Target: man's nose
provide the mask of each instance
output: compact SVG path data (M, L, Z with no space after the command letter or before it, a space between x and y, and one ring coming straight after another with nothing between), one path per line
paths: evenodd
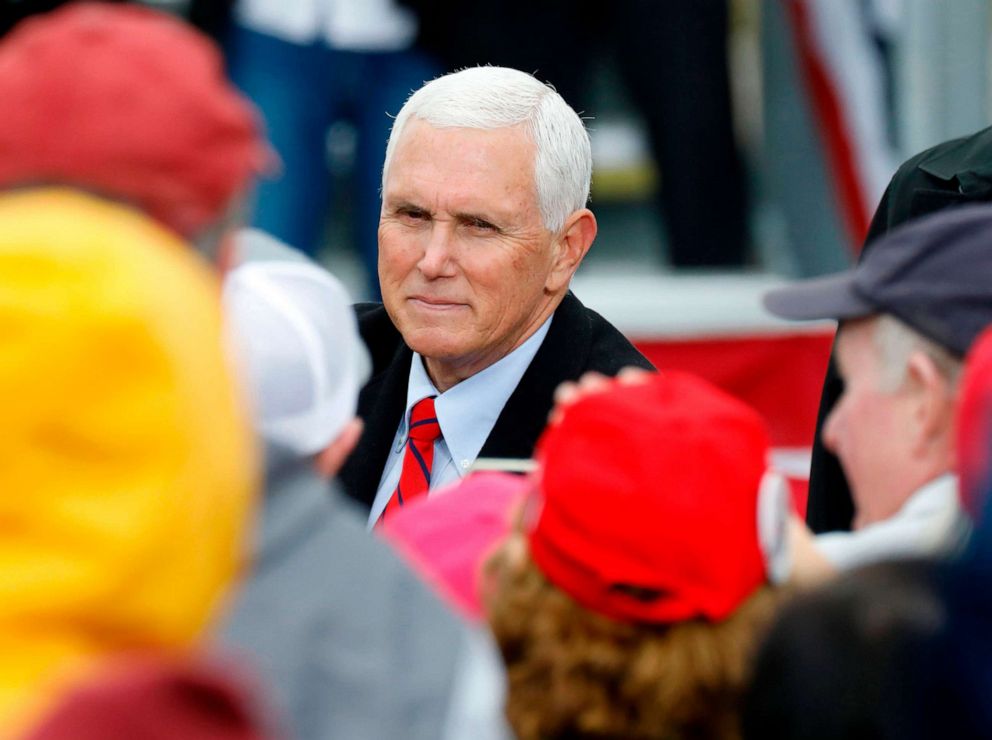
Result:
M427 279L434 279L454 275L454 240L455 236L450 224L445 222L435 221L432 227L430 237L424 248L424 252L418 264L418 268Z

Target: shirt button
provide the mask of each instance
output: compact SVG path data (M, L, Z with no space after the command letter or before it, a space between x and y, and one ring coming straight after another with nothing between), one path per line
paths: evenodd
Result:
M471 461L467 459L463 459L460 464L462 469L467 470L471 465Z

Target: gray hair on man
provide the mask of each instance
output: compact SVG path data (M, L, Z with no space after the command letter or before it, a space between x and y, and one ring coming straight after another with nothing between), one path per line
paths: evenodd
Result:
M890 314L882 313L877 316L873 332L873 342L876 349L879 363L879 375L880 391L893 392L899 388L905 380L910 357L915 350L921 352L929 358L953 391L956 387L963 365L962 360L938 343L921 334Z
M489 130L523 125L535 146L534 177L538 204L545 227L553 233L561 230L570 214L586 206L589 196L592 168L591 146L588 134L579 116L550 85L542 83L530 74L504 67L483 66L469 68L442 76L426 84L410 96L397 115L387 145L383 170L383 186L399 139L409 118L415 117L437 128L471 128Z

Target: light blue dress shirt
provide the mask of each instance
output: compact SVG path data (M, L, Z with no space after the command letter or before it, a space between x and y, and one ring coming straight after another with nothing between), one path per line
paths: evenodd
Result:
M422 357L413 352L409 377L405 412L393 441L369 516L368 527L372 527L381 515L399 482L407 437L410 412L416 403L426 397L435 396L435 409L442 435L434 446L430 492L461 479L472 465L493 428L503 408L532 361L547 334L552 318L549 317L540 328L516 349L492 365L439 394L425 370Z

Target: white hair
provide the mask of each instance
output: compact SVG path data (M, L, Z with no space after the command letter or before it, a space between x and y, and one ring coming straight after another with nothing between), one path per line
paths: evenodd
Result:
M956 386L963 364L961 360L943 346L921 334L890 314L883 313L877 316L873 332L873 339L879 362L879 375L880 391L896 391L905 380L910 357L914 351L922 352L932 360L937 369L952 388Z
M534 179L539 207L545 227L553 232L559 231L570 214L586 205L589 195L592 167L591 145L588 134L579 116L552 87L521 71L503 67L484 66L469 68L442 76L426 84L409 97L394 121L386 149L383 171L383 189L390 163L402 131L410 118L415 117L437 128L469 128L489 130L522 125L535 144Z

